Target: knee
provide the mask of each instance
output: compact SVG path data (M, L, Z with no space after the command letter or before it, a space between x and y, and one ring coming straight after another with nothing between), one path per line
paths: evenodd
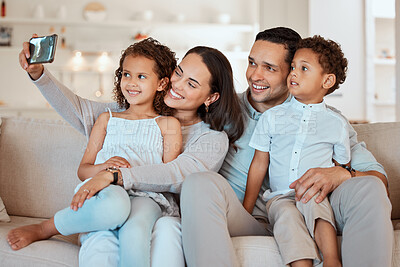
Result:
M364 201L381 199L386 199L387 197L386 188L382 181L378 178L374 176L364 176L366 177L353 178L347 181L349 183L345 183L345 191L351 191L346 193L348 194L361 197Z
M386 196L386 189L384 183L378 178L374 176L366 176L368 177L361 178L359 179L363 179L363 186L365 191L368 192L372 192L373 194L382 195Z
M369 177L360 178L363 180L363 184L362 188L364 192L363 196L364 196L363 200L364 204L369 206L369 208L387 210L390 214L391 210L391 205L384 183L378 178L374 176L367 176Z
M101 202L103 213L108 219L112 219L117 225L122 224L128 217L130 213L130 200L128 195L126 191L120 186L111 185L98 193L97 199L102 200Z
M336 199L336 203L339 199L340 203L341 201L340 206L345 207L347 211L351 211L358 214L363 214L364 217L370 215L377 216L378 213L386 214L391 212L391 206L390 201L387 195L386 188L382 181L378 178L374 176L366 176L364 177L359 177L353 178L349 180L342 184L342 188L338 188L340 192L340 197Z

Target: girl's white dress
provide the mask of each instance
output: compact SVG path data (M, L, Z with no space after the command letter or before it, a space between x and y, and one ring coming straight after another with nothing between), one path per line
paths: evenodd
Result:
M132 168L136 166L158 164L163 163L163 137L160 129L156 121L160 116L151 119L131 120L115 117L113 117L111 111L108 109L110 116L107 127L107 131L102 148L98 153L94 164L103 163L112 157L117 156L124 158L129 162ZM179 208L176 201L171 193L161 193L135 190L131 189L127 191L130 196L142 196L151 198L160 205L163 215L174 216L179 216Z

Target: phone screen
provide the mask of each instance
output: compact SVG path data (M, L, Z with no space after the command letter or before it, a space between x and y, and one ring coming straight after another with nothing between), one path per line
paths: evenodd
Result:
M29 61L30 64L41 63L49 63L53 62L54 58L57 40L57 36L55 33L54 35L41 37L31 38L29 44L30 42L30 56L31 54Z

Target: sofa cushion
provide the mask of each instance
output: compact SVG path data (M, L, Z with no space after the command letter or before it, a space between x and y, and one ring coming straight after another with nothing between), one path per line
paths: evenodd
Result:
M10 220L9 215L8 215L3 202L0 196L0 222L9 222Z
M387 173L390 198L392 205L392 219L400 219L400 168L399 164L400 154L400 122L394 122L392 123L378 123L354 125L354 128L357 132L359 141L363 141L366 143L368 150L372 152L378 162L382 164Z
M274 238L270 237L258 236L245 236L241 237L233 237L232 240L236 255L241 266L284 266L277 244Z
M68 266L73 267L78 266L78 257L79 247L76 243L77 239L77 235L70 236L66 237L56 236L48 240L35 242L32 244L18 251L13 251L10 247L6 240L7 233L12 229L20 226L37 223L40 223L43 219L23 217L11 216L11 223L0 223L0 266L19 266L42 267L48 266L55 267L55 266L64 267Z
M281 257L278 246L274 238L270 236L267 237L263 236L243 236L241 237L232 237L233 244L236 254L238 260L241 266L285 266ZM338 245L338 249L340 254L342 236L337 236ZM318 267L322 267L323 263L316 266Z
M50 218L57 211L68 206L72 198L73 191L79 180L76 173L86 145L86 138L64 121L30 119L22 118L2 118L0 141L0 193L9 215Z

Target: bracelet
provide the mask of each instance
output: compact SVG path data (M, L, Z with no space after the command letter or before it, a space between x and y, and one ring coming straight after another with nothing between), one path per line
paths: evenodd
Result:
M112 173L113 175L113 181L114 182L110 183L116 185L118 181L118 173L119 173L118 171L119 169L115 167L109 167L105 169L107 171Z
M340 164L339 166L347 170L347 172L348 170L352 178L355 177L356 171L357 170L355 170L350 166L344 164Z

